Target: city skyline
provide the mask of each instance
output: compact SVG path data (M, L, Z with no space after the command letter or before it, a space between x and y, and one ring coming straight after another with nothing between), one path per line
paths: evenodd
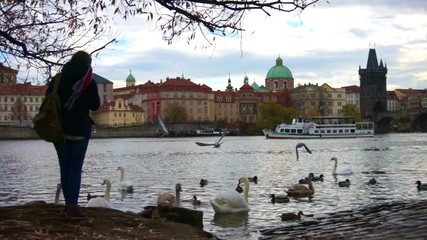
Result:
M161 39L160 30L155 30L154 23L147 23L144 17L131 18L127 21L121 20L117 23L117 43L106 48L93 60L94 72L114 82L114 88L124 87L126 78L131 70L137 85L142 84L149 80L156 82L170 78L181 77L190 78L193 82L208 85L214 90L225 90L229 76L234 89L243 85L244 76L248 76L250 85L254 82L263 86L268 71L275 63L276 58L280 56L283 60L283 64L290 69L295 80L295 85L313 83L326 83L333 87L339 87L351 85L359 85L358 69L366 67L369 49L376 49L378 60L383 60L388 69L387 82L387 90L402 88L423 89L427 87L427 47L425 30L427 29L427 2L419 0L409 2L392 0L374 0L369 2L354 0L332 0L328 3L322 2L306 9L301 13L274 14L267 18L264 14L251 12L245 19L244 24L245 31L242 36L232 35L216 38L215 46L205 49L195 47L208 43L198 37L191 45L187 45L185 36L169 45Z

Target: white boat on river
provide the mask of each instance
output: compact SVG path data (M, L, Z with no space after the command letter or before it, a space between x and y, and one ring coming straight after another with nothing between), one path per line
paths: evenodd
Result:
M263 132L267 139L295 139L318 138L345 138L368 137L374 137L374 122L356 122L354 117L344 116L326 116L318 117L312 116L314 117L301 117L293 119L291 124L283 123L277 125L275 130L264 129Z

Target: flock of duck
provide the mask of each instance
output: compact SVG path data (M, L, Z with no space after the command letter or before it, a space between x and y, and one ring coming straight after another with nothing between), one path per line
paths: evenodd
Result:
M210 204L216 214L222 214L245 213L249 212L250 208L248 199L250 182L258 184L258 176L253 177L240 177L236 189L219 193L212 199L210 199ZM271 203L286 203L290 201L290 198L307 198L311 200L315 193L313 182L324 182L324 175L315 176L314 173L310 173L307 177L299 180L298 184L292 186L285 190L286 195L270 194ZM105 179L102 184L106 187L104 195L96 196L88 194L86 207L94 207L111 208L110 200L111 182L109 179ZM175 193L162 193L157 196L157 205L164 207L180 207L181 203L180 195L182 191L182 187L180 183L175 184ZM134 189L133 184L124 178L124 167L120 166L116 169L120 171L120 180L118 184L118 190L123 194L133 193ZM354 174L350 168L342 166L338 166L338 161L337 157L333 157L329 160L334 162L332 173L335 178L339 175L349 175ZM284 213L280 216L282 221L293 220L299 220L303 216L307 216L301 210L297 213ZM338 182L338 187L350 187L350 179L346 179ZM418 191L427 190L427 184L422 184L421 181L416 181ZM311 154L309 149L304 143L298 143L296 147L298 161L298 148L304 148L307 152ZM191 201L194 207L202 204L202 202L194 195ZM59 203L59 193L62 187L58 183L57 191L54 202ZM199 184L202 188L208 184L208 179L201 179ZM377 179L373 178L366 183L370 185L378 184ZM240 187L243 183L244 188Z

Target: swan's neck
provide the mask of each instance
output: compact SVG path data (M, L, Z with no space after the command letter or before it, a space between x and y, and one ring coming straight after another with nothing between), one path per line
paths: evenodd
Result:
M249 186L249 182L246 178L245 180L243 180L244 185L245 183L244 193L243 191L243 196L247 203L248 203L248 198Z
M109 202L110 200L110 196L111 184L112 183L108 182L106 184L106 189L104 197L105 200Z
M314 187L312 183L311 177L309 177L308 180L309 188L312 192L314 195Z
M333 174L336 174L337 168L337 160L334 160L334 167Z
M121 182L124 181L124 169L120 169L120 180Z

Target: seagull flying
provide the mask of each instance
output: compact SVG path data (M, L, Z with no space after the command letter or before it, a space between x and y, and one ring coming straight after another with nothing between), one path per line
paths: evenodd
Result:
M311 154L312 153L311 150L303 143L301 142L297 144L296 147L296 152L297 162L299 158L298 152L298 148L304 147L307 152Z
M224 129L220 138L217 142L213 143L208 143L196 142L197 145L202 146L213 146L215 148L220 148L220 147L223 142L220 141L224 138L225 134L226 136L227 131L228 130Z
M214 144L214 148L220 148L220 146L223 142L220 141L224 138L224 137L226 133L226 128L225 130L224 128L223 133L219 140L215 143Z

